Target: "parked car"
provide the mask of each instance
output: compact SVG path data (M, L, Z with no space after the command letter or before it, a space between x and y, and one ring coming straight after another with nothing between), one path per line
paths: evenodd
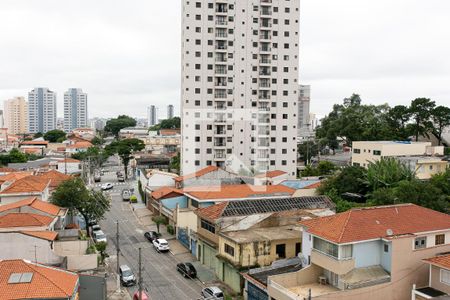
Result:
M120 280L123 286L131 286L136 284L136 280L135 276L130 268L126 265L121 265L119 268L119 270Z
M204 298L210 300L208 299L220 300L224 300L224 295L221 289L215 286L211 286L213 287L209 287L202 289L201 293Z
M99 174L95 174L94 177L94 182L101 182L101 175Z
M106 183L102 185L101 188L101 189L105 191L105 190L109 190L113 188L114 187L112 183Z
M154 242L152 241L160 237L160 234L154 231L148 231L150 232L146 232L145 231L144 236L149 242Z
M92 232L100 231L101 229L101 227L97 224L91 226L92 230Z
M188 263L181 263L177 264L177 271L181 273L184 277L193 278L191 279L196 278L197 274L197 272L195 268L191 263L187 262Z
M152 243L153 243L154 248L159 252L166 252L170 250L168 242L164 239L154 239Z
M139 291L136 291L133 296L133 300L150 300L150 298L146 292L142 291L141 299L139 299Z
M107 239L106 236L102 230L101 230L94 232L93 235L94 240L96 243L103 242L107 243Z
M118 176L117 175L118 181L119 182L124 182L125 181L125 177L122 175Z
M125 201L129 201L131 196L131 191L130 193L129 189L123 189L122 192L122 200Z

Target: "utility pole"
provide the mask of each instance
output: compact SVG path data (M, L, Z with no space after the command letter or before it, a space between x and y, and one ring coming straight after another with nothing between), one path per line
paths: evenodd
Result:
M139 263L138 278L138 282L139 296L139 300L142 300L142 289L143 291L142 284L142 276L141 255L141 248L139 248Z
M116 223L116 251L117 269L117 289L120 290L120 280L119 276L120 272L119 255L120 255L119 237L119 220L117 220Z

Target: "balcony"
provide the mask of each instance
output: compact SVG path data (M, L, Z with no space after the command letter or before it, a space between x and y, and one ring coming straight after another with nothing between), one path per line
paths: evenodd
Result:
M226 143L224 142L215 142L214 145L214 147L226 147Z
M226 26L228 25L228 21L226 20L216 20L215 24L218 26Z
M218 130L214 131L214 134L217 135L226 135L226 130Z
M345 259L341 259L339 260L331 256L325 254L315 249L313 249L311 253L311 260L317 265L321 267L337 274L342 275L347 273L355 268L355 261L353 258Z
M270 64L271 63L271 59L263 58L262 58L258 61L262 64Z
M260 52L270 52L271 51L271 47L261 47L259 48Z

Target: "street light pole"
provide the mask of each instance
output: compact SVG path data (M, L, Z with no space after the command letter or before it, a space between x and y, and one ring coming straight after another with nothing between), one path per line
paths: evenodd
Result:
M142 300L142 289L143 291L142 284L142 276L141 255L141 248L139 248L139 262L138 279L139 296L139 300Z
M120 268L119 257L120 253L119 238L119 220L117 220L116 223L116 251L117 269L117 289L119 290L121 289L120 284Z

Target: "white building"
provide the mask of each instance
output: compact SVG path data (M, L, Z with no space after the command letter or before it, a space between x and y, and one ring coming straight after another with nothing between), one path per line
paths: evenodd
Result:
M167 106L167 119L170 119L174 117L174 106L170 104L170 105Z
M183 1L182 16L182 101L181 105L182 127L182 157L183 173L190 173L210 165L226 167L237 172L248 170L259 172L276 169L286 171L291 177L296 175L296 156L299 45L299 0L286 1L282 0L230 0L211 3L196 1Z
M56 120L57 122L56 114L56 93L52 91L47 88L36 88L28 93L28 119L29 133L35 133L39 132L43 133L47 132L56 128Z
M147 112L148 126L152 126L157 124L157 118L156 107L153 105L152 105L147 108Z
M83 93L82 89L71 88L64 93L64 131L69 132L76 128L86 127L88 124L88 116L87 97L87 93Z
M299 85L298 106L298 135L301 137L308 137L312 135L312 129L313 125L311 124L310 115L310 85Z

